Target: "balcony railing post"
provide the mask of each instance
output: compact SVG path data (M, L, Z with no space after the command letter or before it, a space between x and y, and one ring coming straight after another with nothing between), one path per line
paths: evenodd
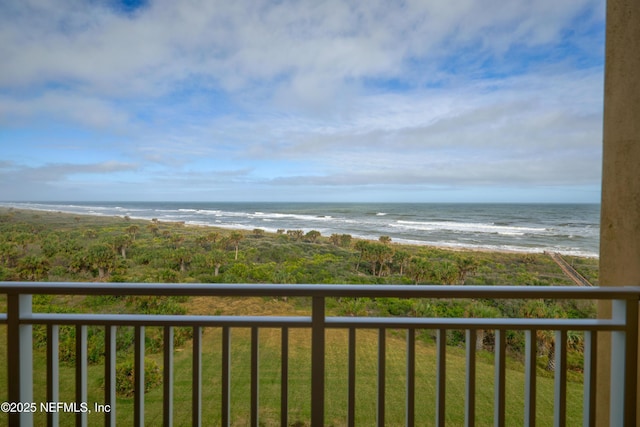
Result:
M315 427L322 427L324 424L324 418L325 360L325 300L324 296L312 296L312 341L311 345L312 349L311 367L312 371L311 386L311 425Z
M32 334L32 325L28 324L21 325L20 320L31 317L32 311L32 295L18 294L7 294L7 355L8 377L8 396L9 402L33 402L33 357ZM9 412L9 425L33 425L33 413L25 411L21 413L17 412Z
M612 336L611 355L610 426L634 425L636 418L636 403L638 364L638 300L630 298L626 300L612 300L612 315L614 319L625 323L625 331L613 331Z

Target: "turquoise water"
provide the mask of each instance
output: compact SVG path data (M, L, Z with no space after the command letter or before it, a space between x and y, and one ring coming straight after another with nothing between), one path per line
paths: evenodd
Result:
M145 219L156 218L161 221L183 221L188 224L209 225L227 228L251 230L259 228L272 232L282 229L318 230L324 237L333 234L350 234L357 238L377 239L382 235L390 236L394 242L450 247L529 252L553 251L571 255L598 256L600 206L596 204L416 204L394 203L294 203L154 202L40 202L36 203L1 203L1 206L107 216L114 215Z

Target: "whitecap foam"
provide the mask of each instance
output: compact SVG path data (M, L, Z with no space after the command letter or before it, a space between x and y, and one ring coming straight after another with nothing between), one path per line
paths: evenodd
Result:
M333 218L329 215L322 216L318 215L312 215L281 213L271 213L255 212L252 214L248 214L248 216L253 218L270 219L294 219L304 221L331 221Z
M486 223L466 223L442 221L443 222L431 222L409 221L399 220L388 225L392 227L425 231L444 230L454 232L491 233L507 235L541 234L549 232L546 228L542 228L518 226L512 226L498 225Z

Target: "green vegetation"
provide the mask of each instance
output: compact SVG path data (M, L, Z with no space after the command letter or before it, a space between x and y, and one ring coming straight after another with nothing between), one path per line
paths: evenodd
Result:
M190 226L179 223L134 220L126 217L73 216L68 214L0 209L0 280L171 282L213 282L387 284L535 285L541 286L573 284L546 255L471 251L454 251L422 246L397 245L387 236L380 236L379 241L356 240L349 235L322 236L317 230L281 230L276 234L269 234L259 228L249 232ZM597 261L589 258L566 257L568 262L592 282L597 283Z
M268 283L498 285L532 286L573 285L547 255L444 250L432 247L397 245L386 235L375 241L357 240L348 235L323 236L315 230L280 230L274 235L259 229L244 232L117 217L74 216L58 213L0 209L0 280L165 283ZM336 315L475 317L594 317L594 304L583 301L550 301L438 300L389 298L371 299L344 298L328 301L328 310ZM38 296L33 299L35 312L125 312L171 314L285 314L308 311L308 300L279 301L257 299L237 305L228 299L137 297L100 297ZM274 424L278 415L277 390L279 350L277 331L261 331L261 370L265 425ZM291 336L291 368L302 375L292 379L291 422L308 419L308 336ZM364 349L375 341L375 333L359 332L358 425L371 425L375 402L373 357ZM327 416L328 422L344 424L346 344L342 337L328 347L328 404L337 408ZM233 386L235 423L243 425L248 387L248 338L242 329L234 334L234 373L238 378ZM157 419L161 402L158 368L161 363L162 334L158 328L147 328L148 383L147 410L149 423ZM118 328L119 417L131 416L130 383L133 334L132 328ZM491 420L493 331L482 331L476 343L482 367L479 383L478 413ZM205 329L204 400L219 402L219 329ZM552 396L554 335L539 330L540 408L551 407L545 396ZM176 356L176 419L188 419L190 399L190 351L179 351ZM579 417L581 401L582 335L570 334L569 369L572 417ZM449 398L462 394L464 359L460 349L464 340L463 332L449 331ZM101 402L101 372L103 328L89 328L90 394L95 402ZM402 385L392 378L404 378L401 336L390 330L388 356L389 396L402 396ZM72 390L75 328L60 327L61 390ZM521 395L523 381L520 360L524 340L521 333L511 332L507 338L510 356L509 395ZM420 331L419 355L425 360L417 369L421 378L433 377L433 331ZM34 378L44 382L44 329L34 326L36 364ZM597 283L597 260L567 257L567 261L592 282ZM433 381L427 381L418 391L418 400L428 402L434 399ZM188 347L192 329L176 329L176 347ZM388 408L389 425L402 424L401 404ZM426 404L417 424L428 424L433 418L433 405ZM220 419L217 405L207 405L203 419ZM517 400L507 417L519 423L521 410ZM459 424L461 412L450 407L452 424ZM6 390L6 372L0 372L0 390ZM4 328L0 332L0 348L6 348ZM541 420L552 412L541 409ZM4 366L6 354L0 354L0 366ZM35 388L44 391L44 383ZM4 312L4 295L0 301Z

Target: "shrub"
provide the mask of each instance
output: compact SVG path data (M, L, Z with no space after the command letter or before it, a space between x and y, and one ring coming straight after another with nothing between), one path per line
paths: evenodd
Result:
M127 305L134 307L134 312L141 314L156 314L181 315L186 313L186 309L180 305L175 297L147 296L129 296L127 299Z
M135 373L134 364L132 361L116 364L116 395L123 397L133 397L135 390ZM144 374L145 392L146 392L162 383L162 373L157 363L152 359L145 358L144 365Z

